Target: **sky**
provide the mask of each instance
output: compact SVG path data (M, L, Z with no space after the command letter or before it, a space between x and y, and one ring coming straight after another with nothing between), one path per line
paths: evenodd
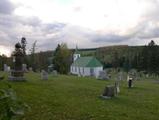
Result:
M27 51L28 53L34 41L37 41L37 52L39 51L54 50L58 44L63 43L67 43L69 48L75 48L77 44L78 48L93 48L102 46L117 45L146 45L149 41L153 39L155 43L159 44L159 0L0 0L0 54L6 54L8 57L14 49L14 45L21 40L22 37L25 37L27 41Z

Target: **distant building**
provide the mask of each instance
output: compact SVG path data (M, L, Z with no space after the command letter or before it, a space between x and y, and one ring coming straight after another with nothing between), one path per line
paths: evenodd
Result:
M95 76L97 78L99 76L99 72L102 71L103 71L103 65L99 62L101 61L99 61L94 57L89 56L91 57L81 57L79 52L78 51L76 47L76 50L73 56L73 62L70 68L70 72L73 74L80 76Z

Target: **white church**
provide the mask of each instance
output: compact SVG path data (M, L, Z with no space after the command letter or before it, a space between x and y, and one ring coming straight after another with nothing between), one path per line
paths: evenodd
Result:
M97 78L98 78L100 70L101 71L103 71L103 65L99 62L101 61L99 61L94 57L81 57L80 54L76 48L75 54L74 52L73 57L73 62L70 68L70 72L73 74L80 76L93 76Z

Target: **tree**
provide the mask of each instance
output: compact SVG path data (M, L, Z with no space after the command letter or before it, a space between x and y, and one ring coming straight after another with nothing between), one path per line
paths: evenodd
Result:
M30 50L31 53L30 58L30 64L32 67L34 72L35 70L36 72L37 67L35 57L36 45L37 41L36 41L32 44L32 48Z
M152 39L151 42L148 44L147 49L148 53L147 51L147 58L148 56L147 63L147 71L150 73L156 73L158 68L158 57L159 53L157 48L158 48L154 41Z
M120 63L119 56L117 51L115 51L113 55L113 59L112 64L114 68L120 67Z
M159 72L159 61L158 63L159 59L159 45L158 47L152 39L149 44L148 42L148 45L143 47L142 52L139 54L138 59L138 67L136 67L140 70L143 70L151 74L158 74Z
M3 53L1 57L0 55L0 65L2 71L3 69L3 65L8 63L8 59L6 55L4 54Z
M54 66L57 71L62 74L67 74L69 71L71 61L70 56L71 58L71 53L69 49L67 48L67 44L63 43L60 45L59 43L56 49L55 50L53 60Z
M154 41L152 39L150 43L148 43L148 46L152 46L152 47L156 45Z

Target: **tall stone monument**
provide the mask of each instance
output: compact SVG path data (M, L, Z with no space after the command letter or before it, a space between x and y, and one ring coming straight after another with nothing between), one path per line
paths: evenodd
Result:
M13 56L13 65L14 63L13 68L11 71L11 73L9 77L9 80L14 81L25 81L23 68L22 67L24 55L22 50L20 42L19 44L18 42L15 46L15 50L12 56Z

